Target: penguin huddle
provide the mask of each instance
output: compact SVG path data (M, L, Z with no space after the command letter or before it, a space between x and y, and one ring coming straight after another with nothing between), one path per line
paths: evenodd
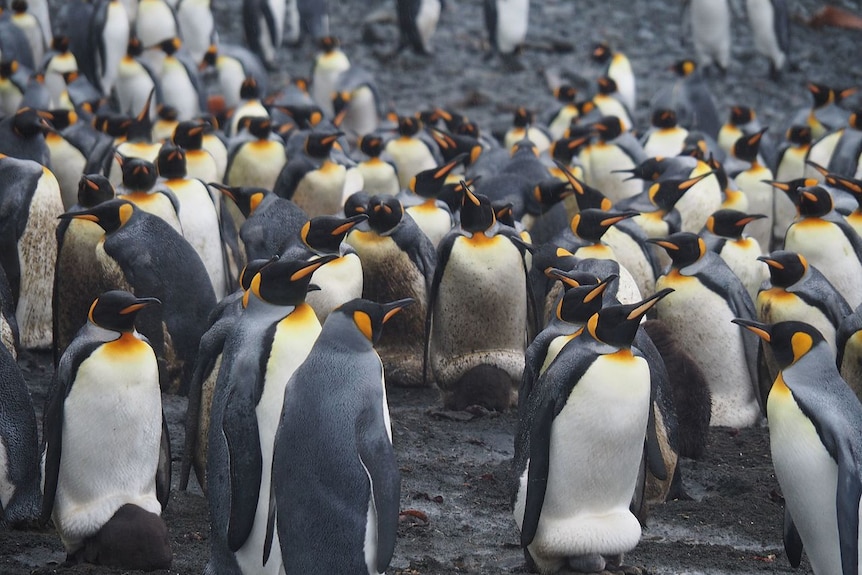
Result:
M813 107L792 122L783 141L771 137L752 109L734 108L723 126L697 66L728 66L723 54L695 45L699 61L679 61L677 85L654 98L650 131L636 132L634 78L624 56L602 43L592 53L603 68L590 97L578 101L577 89L558 85L554 110L515 109L511 128L497 138L465 115L440 107L387 116L369 74L353 64L328 27L324 3L243 2L250 51L221 44L200 5L139 0L134 18L119 2L70 2L33 84L2 118L0 305L1 436L8 485L0 483L4 525L52 520L71 561L138 569L168 568L172 558L163 512L170 492L170 441L161 406L161 392L189 395L180 489L194 472L207 497L211 528L206 573L384 573L397 545L401 481L387 397L392 387L437 387L444 411L518 411L508 495L529 571L622 572L625 554L638 544L650 507L680 494L680 457L702 457L711 426L769 426L776 475L786 496L785 545L792 565L806 549L816 573L856 573L862 470L859 453L862 263L859 117L837 105L849 92L812 83ZM39 443L34 410L15 356L20 349L53 347L56 369ZM321 42L311 81L267 87L282 41L300 29ZM525 35L527 2L486 2L491 39L500 56L513 54ZM400 24L418 26L440 10L424 2L398 2ZM35 62L36 47L12 39L2 53L22 56L8 76ZM417 29L400 40L422 54L429 52L427 30ZM211 97L191 62L210 66ZM751 21L764 18L764 6L748 1ZM704 17L701 3L691 0L692 24ZM92 430L94 419L113 431Z

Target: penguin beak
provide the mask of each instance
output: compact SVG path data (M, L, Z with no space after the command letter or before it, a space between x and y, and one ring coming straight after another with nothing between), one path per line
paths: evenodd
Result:
M754 221L761 219L767 218L768 216L761 214L753 214L739 220L736 224L737 227L743 227Z
M236 196L231 188L220 183L216 182L211 182L206 185L214 188L218 190L223 194L230 198L232 200L236 202L237 200Z
M601 296L612 282L618 279L619 276L616 274L611 274L603 280L592 290L584 297L584 302L589 303L596 298Z
M668 251L674 251L679 250L679 246L670 241L662 239L649 238L645 241L648 243L651 243L659 246L663 248Z
M626 173L631 174L629 177L624 179L623 181L629 181L635 179L640 179L639 177L634 174L635 170L633 169L621 169L619 170L611 170L611 173Z
M436 180L444 178L449 175L454 168L461 164L465 163L469 156L467 153L462 153L455 157L451 161L440 168L434 175L434 179Z
M384 313L383 321L384 325L388 321L402 309L415 302L414 298L406 298L394 301L383 305Z
M825 176L829 175L829 170L824 167L810 160L806 160L806 164L812 167L820 173L821 175Z
M778 261L773 259L772 259L767 256L760 256L756 258L756 259L765 263L770 267L779 270L783 270L785 266Z
M633 211L629 211L605 219L600 222L601 227L609 227L621 221L640 215L640 212Z
M153 297L148 297L146 298L137 298L136 303L130 305L120 310L119 312L121 315L125 315L136 312L150 305L157 304L161 305L161 301L157 298Z
M330 235L337 236L345 233L360 223L367 220L368 218L367 214L357 214L348 218L347 218L345 222L334 229Z
M291 282L300 280L311 274L319 268L339 257L339 256L333 254L329 254L310 261L305 265L291 275L289 279Z
M787 183L769 180L761 180L761 182L766 183L775 188L786 192L789 191L790 187Z
M767 343L771 342L771 326L755 321L738 318L731 320L731 322L741 326L755 334Z
M580 283L571 278L566 275L566 272L558 268L550 267L544 270L544 275L550 279L558 280L562 282L570 287L580 287Z
M631 321L638 321L653 307L662 299L674 291L672 288L665 288L646 299L629 312L627 319Z
M680 184L679 187L682 190L686 190L693 186L705 178L715 174L716 170L712 170L694 178L685 181Z

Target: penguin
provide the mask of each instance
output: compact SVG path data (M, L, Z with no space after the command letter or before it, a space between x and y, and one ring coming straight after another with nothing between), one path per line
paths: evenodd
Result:
M675 156L681 153L685 145L685 141L688 136L688 130L678 125L675 111L664 109L653 111L651 119L651 128L644 135L641 140L644 151L648 157L656 157Z
M121 61L127 49L131 34L129 16L122 2L118 0L108 0L97 4L94 11L90 27L90 34L92 38L96 38L96 53L98 57L96 69L96 79L91 79L98 86L105 97L109 97L117 80Z
M92 170L87 170L88 154L63 137L62 129L77 123L77 114L72 110L58 110L44 113L47 119L52 125L53 130L49 131L45 136L45 142L50 153L52 170L59 183L64 209L68 209L75 203L77 196L78 182L82 174L92 172ZM93 134L98 134L91 128ZM109 140L105 137L106 145Z
M400 190L400 186L395 166L381 158L384 150L384 143L382 137L372 134L360 137L358 144L358 148L367 158L356 165L362 177L364 191L371 195L397 195Z
M541 154L549 148L551 140L550 133L544 128L535 123L535 115L532 111L522 107L518 107L514 114L512 126L506 132L503 138L503 145L505 149L510 150L519 142L525 138L534 144L539 154Z
M488 197L475 194L465 185L461 208L460 226L453 228L443 239L437 249L438 260L428 301L429 312L426 321L428 343L426 377L433 377L441 391L445 409L463 410L471 405L482 405L488 409L503 411L517 404L517 391L524 367L525 339L528 332L528 309L534 305L527 276L526 257L527 248L515 230L498 223Z
M141 309L159 302L158 298L138 297L123 290L112 290L99 295L90 307L87 324L81 329L60 359L45 412L45 492L41 516L43 521L52 518L66 550L68 561L84 560L132 569L170 568L172 557L166 527L161 517L170 489L170 444L161 404L157 359L152 347L135 329L135 319ZM134 553L124 552L123 546L100 545L109 533L116 533ZM93 421L99 421L98 429L94 431ZM139 516L139 521L125 519Z
M21 69L19 63L15 60L8 60L4 59L0 64L0 115L7 116L14 114L16 110L20 107L23 100L27 84L27 72Z
M0 153L16 158L34 161L50 169L50 152L45 141L45 134L49 131L50 126L43 117L44 113L26 106L20 108L12 115L0 120Z
M720 127L716 141L721 149L731 155L734 145L743 136L749 137L758 132L763 128L754 110L747 106L736 105L731 107L730 115L727 121Z
M800 187L797 206L799 211L799 217L786 231L784 249L802 254L810 264L819 269L853 309L862 304L862 239L840 214L835 213L833 199L827 190L819 186Z
M762 55L769 59L770 77L774 80L778 80L787 60L790 46L790 14L785 0L746 0L746 10L756 49Z
M0 524L11 528L35 523L41 513L41 500L39 443L35 410L25 380L12 351L0 344L0 397L2 401L0 411L0 476Z
M271 120L267 117L248 117L242 122L249 134L250 138L239 141L229 147L229 156L225 176L225 182L231 186L261 187L272 190L282 170L287 163L287 157L284 146L279 137L271 138Z
M152 162L139 158L125 158L119 156L122 172L122 183L115 188L116 194L133 203L139 208L159 217L167 223L179 234L183 235L183 227L179 218L180 206L179 201L172 191L163 182L159 182L157 166Z
M117 71L117 75L114 86L114 91L117 101L119 113L129 115L138 113L146 102L148 106L148 114L154 114L157 102L161 101L161 88L158 77L149 64L142 59L143 47L140 40L136 36L131 36L125 53L120 60ZM155 99L149 99L150 93L155 93Z
M315 42L326 36L330 35L330 19L328 6L326 0L293 0L288 8L288 12L294 11L294 15L289 14L290 28L285 32L286 40L291 44L298 44L304 37L308 37Z
M219 172L219 166L213 154L204 147L204 141L207 132L210 127L207 123L196 120L178 123L173 131L170 141L176 146L183 149L186 157L186 169L188 177L198 179L204 182L221 182L223 174Z
M178 109L171 105L159 104L157 107L157 117L152 129L152 139L156 142L163 142L171 140L173 134L179 122L178 118L179 114Z
M0 15L0 47L4 60L16 60L29 70L34 70L39 66L40 62L34 60L27 36L20 28L13 23L12 18L6 15Z
M689 59L685 59L676 62L671 68L677 77L672 85L657 92L651 103L651 110L660 109L672 109L676 111L679 124L691 131L701 131L713 139L717 138L722 123L719 119L714 99L697 63ZM726 4L726 0L721 0L715 4ZM705 0L696 0L701 4L706 4Z
M358 189L349 189L355 184L348 179L348 167L335 161L332 156L333 146L342 133L338 132L332 133L313 131L306 136L303 155L295 155L285 164L273 186L273 191L276 195L293 201L311 217L322 215L334 215L342 206L345 198Z
M415 53L421 55L427 55L432 52L431 41L436 31L437 26L444 3L440 0L396 0L396 10L399 33L399 41L396 52L400 52L408 47Z
M284 26L286 11L286 0L243 0L242 12L245 43L260 59L269 70L274 70L276 65L276 58L284 39Z
M728 0L686 0L683 7L684 13L684 28L690 36L701 67L705 68L714 65L724 77L730 61L731 35L731 14Z
M636 110L636 80L629 60L623 52L614 51L608 43L603 41L593 45L590 56L593 61L603 66L601 75L612 79L615 83L621 100L628 110L632 111Z
M807 126L795 125L789 128L785 134L785 142L779 146L774 171L775 180L779 182L786 182L805 177L807 171L805 162L812 143L811 130ZM774 215L773 236L776 242L783 242L784 233L796 215L796 206L790 198L783 194L775 194L774 199Z
M211 0L184 0L176 5L176 14L179 33L177 37L181 38L187 50L191 60L196 63L200 63L209 47L218 36L212 11Z
M837 195L843 192L852 195L856 203L855 209L845 216L847 222L858 234L862 234L862 202L862 181L855 178L847 178L827 171L825 178L825 182Z
M166 373L164 389L171 392L185 394L193 370L198 343L206 328L207 316L215 305L215 296L204 265L190 244L165 221L136 207L129 201L118 198L100 204L90 209L62 214L61 219L85 219L97 223L105 232L104 240L97 245L96 253L101 268L92 272L105 274L122 287L141 294L148 293L160 298L162 313L140 318L143 332L151 341L159 359L164 361Z
M44 36L42 28L38 19L28 11L28 2L25 0L13 0L10 7L12 11L11 21L13 25L20 29L26 37L30 48L30 52L34 63L42 62L48 44Z
M260 93L267 94L269 90L266 70L258 56L243 46L220 43L209 45L200 62L200 66L205 76L209 69L214 69L216 74L219 88L218 93L224 97L224 104L226 108L231 109L236 108L241 102L241 87L246 78L251 77L256 83Z
M183 44L177 36L160 42L159 47L164 54L160 71L159 79L162 90L162 102L177 109L178 120L182 121L191 120L206 108L202 85L197 70L197 65L192 61L188 52L181 50Z
M748 226L749 234L757 240L762 249L767 250L772 243L774 192L771 186L767 182L774 179L772 172L768 167L758 161L759 146L766 128L750 136L743 136L736 141L733 148L733 157L748 163L749 167L733 176L737 186L746 194L748 201L748 209L753 213L765 214L767 217L754 222Z
M225 267L225 256L216 207L206 185L199 180L188 177L186 171L186 156L183 149L170 144L164 144L157 159L157 167L161 183L171 191L179 203L178 215L184 238L190 243L200 257L206 268L217 300L221 300L227 293L229 284Z
M262 563L270 497L274 444L283 401L291 377L307 356L322 328L305 298L313 271L335 256L327 256L310 262L284 259L263 267L251 280L250 288L243 297L243 310L224 344L221 365L213 396L208 436L207 479L211 529L211 551L206 573L244 573L253 572L278 574L282 563L279 548Z
M446 203L437 199L448 176L460 165L466 160L466 156L462 155L441 166L420 172L410 181L409 191L421 198L420 203L408 207L404 210L410 215L436 248L444 236L450 231L454 224L454 218Z
M753 301L756 299L758 291L769 274L763 262L757 260L764 253L756 239L750 236L743 236L744 228L752 222L767 217L762 214L747 214L733 210L723 209L715 212L709 217L701 234L705 241L709 250L718 254L743 283Z
M513 512L521 534L520 540L529 569L549 573L566 566L579 571L601 571L608 564L613 568L621 565L622 555L639 543L641 526L629 509L640 468L651 404L651 382L649 364L640 353L633 353L632 345L641 317L672 290L663 290L643 301L628 305L608 306L591 317L581 335L566 344L538 381L529 397L525 415L519 418L512 469L512 496ZM595 415L611 407L625 416L625 424L615 426L612 432L594 422ZM602 459L601 465L590 457L597 440L614 453L615 457Z
M333 121L339 129L344 131L352 140L375 132L381 124L384 116L382 97L372 73L365 69L356 66L352 66L337 76L333 98Z
M771 348L780 368L779 374L772 383L766 408L769 421L770 449L776 477L785 498L784 543L790 565L799 566L804 548L815 573L832 573L848 575L859 572L858 512L862 481L862 469L857 454L862 445L862 434L855 424L862 415L862 406L836 369L832 356L818 331L804 322L782 322L770 325L743 320L734 320L761 338Z
M20 344L24 349L47 348L51 343L51 304L57 247L53 232L57 217L63 212L59 184L53 174L42 165L30 160L21 160L0 154L0 186L4 191L4 203L0 210L0 229L6 230L0 244L0 260L9 283L16 308L16 319L20 332Z
M362 264L363 278L363 298L375 301L390 301L410 296L417 304L399 315L379 341L376 348L383 362L388 384L400 387L418 387L430 385L423 377L423 361L426 344L425 322L429 299L438 257L432 244L397 198L386 196L371 196L366 207L369 230L355 228L349 232L345 241L354 248Z
M543 123L547 125L552 137L555 141L563 137L565 133L570 127L573 121L579 117L579 112L576 104L577 90L572 86L568 84L562 84L553 90L554 99L557 103L547 117L545 117Z
M842 377L856 396L862 402L862 345L862 308L858 308L841 320L836 335L836 343L837 349L836 364Z
M158 47L162 42L181 36L176 16L175 5L166 0L139 0L135 21L134 34L140 41L145 50L141 57L153 68L157 75L161 76L161 66L163 55Z
M526 38L529 22L529 0L484 0L483 9L485 25L492 50L503 58L504 64L515 70L516 68L512 58L521 52Z
M311 351L289 382L276 435L272 472L273 495L270 499L269 534L276 530L285 572L367 573L380 575L386 571L395 549L399 513L400 474L392 443L392 434L385 385L386 371L374 347L388 323L402 308L410 303L410 299L381 304L365 300L354 300L343 305L330 315ZM322 538L330 542L339 553L316 544ZM320 519L310 523L304 519L309 512ZM316 485L310 492L302 486Z
M595 107L602 116L614 116L619 117L623 133L631 130L634 126L630 110L623 104L618 92L616 82L612 79L606 76L602 76L597 81L597 90L592 100Z
M758 397L757 346L749 331L730 325L730 319L743 317L753 320L755 316L754 304L741 282L718 255L707 250L704 240L695 234L681 232L662 239L648 239L668 251L673 264L656 282L656 289L673 288L675 292L657 304L657 317L671 329L677 342L685 347L703 371L712 396L711 426L747 427L754 425L760 420L761 414Z
M77 72L79 68L75 54L70 50L70 37L63 35L54 36L51 48L44 57L39 70L44 76L45 82L52 99L52 107L58 107L61 101L61 95L66 86L62 75L69 72Z
M315 57L312 70L311 95L313 100L323 111L325 116L330 118L334 116L334 110L332 102L332 95L336 90L336 84L339 76L350 68L351 64L347 56L340 48L340 41L335 36L327 36L319 40L320 51Z
M648 158L641 145L633 135L624 131L620 118L613 116L605 116L592 125L599 139L593 142L581 151L580 160L584 167L585 183L600 190L614 203L625 198L631 197L641 192L643 187L640 182L623 177L619 172L633 168Z
M161 146L161 142L152 142L152 123L150 113L154 92L150 92L147 100L134 118L122 121L125 129L125 138L115 148L114 158L107 161L104 172L116 187L122 182L122 169L120 157L141 159L154 164Z
M97 223L83 219L60 220L56 228L57 251L52 302L53 334L53 352L55 365L78 331L87 322L87 312L95 295L114 288L113 282L96 271L99 265L96 253L97 246L104 236L103 230ZM106 178L98 174L80 176L75 204L67 208L68 213L92 208L115 197L115 189Z
M819 83L809 82L806 86L812 96L812 105L808 108L804 108L793 115L791 123L805 125L810 128L813 140L817 141L831 131L836 130L847 124L850 113L839 105L843 100L855 92L857 88L838 89Z

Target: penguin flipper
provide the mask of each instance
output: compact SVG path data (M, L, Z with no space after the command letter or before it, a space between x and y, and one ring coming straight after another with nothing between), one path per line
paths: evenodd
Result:
M399 52L409 45L417 54L427 54L422 37L416 26L415 21L419 11L421 2L416 0L397 0L397 14L400 33L400 38L397 50Z
M774 29L779 48L787 55L790 48L790 14L785 0L771 0L773 12L773 19Z
M394 552L397 534L400 496L400 476L392 445L383 422L384 418L382 403L376 402L366 406L358 416L356 424L356 440L360 461L368 476L370 483L372 500L377 516L377 539L376 568L378 573L383 573L389 565Z
M425 351L423 355L423 381L427 386L428 382L428 370L430 354L432 316L442 276L451 253L453 245L457 238L463 235L460 231L452 231L441 240L437 248L437 262L434 269L432 281L428 293L425 328Z
M789 511L785 506L783 536L784 548L789 562L792 567L796 568L800 565L803 548L803 543L794 523Z
M162 511L166 508L169 501L170 495L172 468L171 448L169 432L166 419L163 410L162 415L162 431L161 435L159 456L155 479L156 491L156 496L161 505Z
M40 523L44 525L50 519L54 504L58 479L61 454L62 438L62 423L64 415L65 385L55 379L45 412L43 424L43 450L45 454L43 499L40 517Z
M489 35L489 40L493 51L498 50L497 29L498 14L497 11L496 0L484 0L483 4L485 25Z
M837 458L839 463L837 493L837 515L842 568L843 575L854 575L858 574L859 549L858 545L859 529L859 515L860 497L862 497L862 478L860 478L860 467L854 460L847 446L839 449L844 453Z
M253 526L258 501L263 463L263 459L258 438L259 434L254 403L249 395L241 396L235 389L229 396L222 426L229 452L230 514L227 537L229 547L232 552L239 550L248 538Z
M531 427L530 444L530 453L527 488L524 515L521 528L521 546L525 548L532 543L537 531L546 491L550 460L550 445L552 425L556 410L554 402L545 400L534 415Z
M305 157L299 157L287 162L281 171L273 187L273 193L282 198L290 200L293 196L299 183L306 174L316 168L312 161Z

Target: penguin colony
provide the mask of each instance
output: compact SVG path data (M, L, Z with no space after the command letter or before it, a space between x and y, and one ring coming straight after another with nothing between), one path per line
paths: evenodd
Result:
M0 14L0 336L0 512L7 527L52 520L71 561L136 569L169 568L172 557L162 512L169 502L172 457L159 392L189 395L181 490L193 472L208 498L211 527L208 573L384 573L397 543L400 488L386 389L437 386L444 409L518 410L509 496L529 571L624 572L624 554L637 546L650 507L680 493L679 457L701 457L710 425L740 427L768 424L775 471L786 498L784 542L792 566L806 553L816 575L858 573L862 474L862 245L862 116L838 106L851 90L811 83L812 107L793 117L784 137L770 138L751 108L735 107L722 125L700 69L728 66L727 3L690 0L686 15L698 59L676 62L677 81L653 98L650 129L634 132L635 79L626 57L602 42L591 53L603 69L590 98L567 85L556 86L554 110L516 109L511 128L497 139L462 114L438 107L400 115L388 112L370 74L353 64L330 33L326 2L245 0L242 11L249 48L219 43L208 1L67 1L49 24L41 2L16 0ZM747 1L756 46L777 78L787 59L785 2ZM486 1L486 24L491 47L511 67L525 39L528 1ZM57 367L39 442L33 404L15 359L19 350L51 347ZM429 54L441 1L397 1L400 47ZM281 44L308 36L321 47L310 80L267 86Z

